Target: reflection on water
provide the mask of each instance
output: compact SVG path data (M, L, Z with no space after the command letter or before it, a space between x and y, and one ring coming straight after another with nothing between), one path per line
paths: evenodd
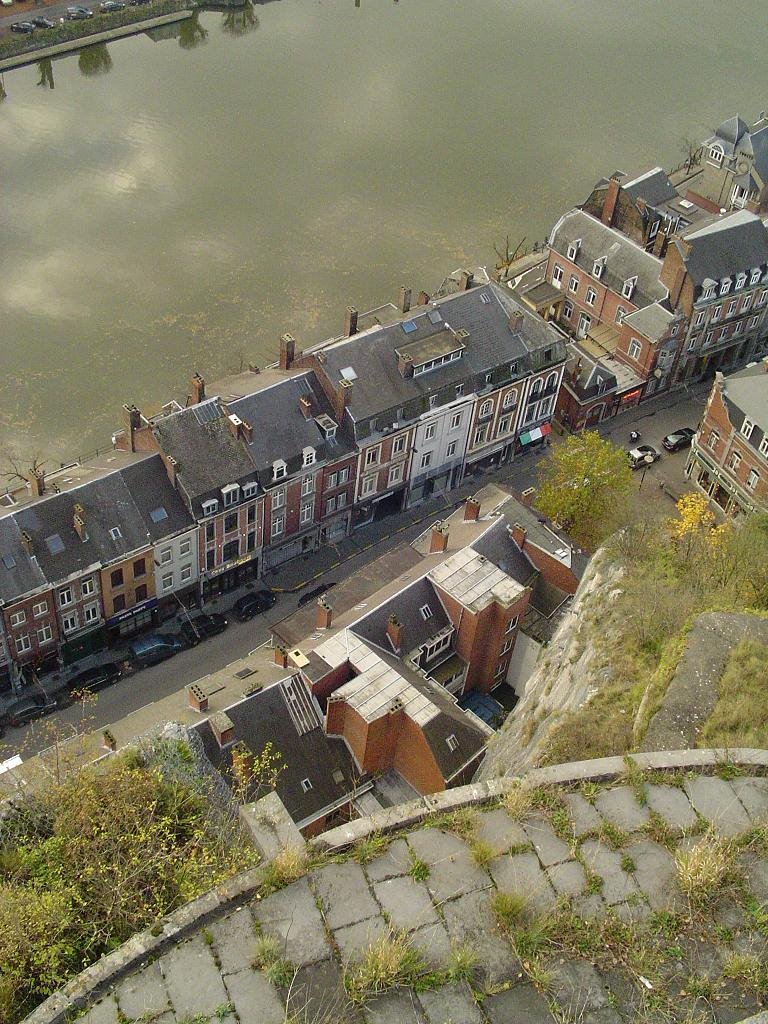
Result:
M704 19L695 0L643 0L643 17L654 33L626 32L626 5L610 0L590 0L590 19L578 0L365 0L283 0L232 10L199 12L184 21L0 75L0 238L0 444L62 457L69 449L85 451L107 440L126 400L147 408L182 390L194 369L213 381L244 360L262 364L275 358L278 336L288 329L305 345L340 329L347 304L366 309L396 295L401 284L429 289L463 262L494 264L509 242L542 239L558 215L587 194L595 179L608 171L677 163L682 136L701 139L728 114L756 115L764 85L762 57L768 38L762 0L741 0L738 19L727 4L711 4Z

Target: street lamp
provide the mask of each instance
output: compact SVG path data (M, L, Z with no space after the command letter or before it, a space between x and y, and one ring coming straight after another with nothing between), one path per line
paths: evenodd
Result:
M641 491L646 472L649 467L654 462L654 458L651 454L646 454L643 458L643 467L641 475L640 484L638 489Z

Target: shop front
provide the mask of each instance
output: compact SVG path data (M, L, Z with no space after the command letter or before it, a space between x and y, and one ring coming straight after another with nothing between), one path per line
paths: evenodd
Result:
M232 560L214 569L207 570L201 578L200 585L203 603L222 594L232 591L256 578L259 570L259 560L258 555L248 554Z
M520 446L519 450L528 451L535 449L546 443L547 439L552 431L551 423L547 422L531 429L520 434L518 440Z
M107 645L107 631L103 622L95 629L73 636L69 636L61 643L61 656L63 665L68 666L88 656L104 649Z
M132 636L145 629L157 624L157 613L158 599L153 597L138 604L132 608L121 612L107 620L106 625L107 638L111 642Z

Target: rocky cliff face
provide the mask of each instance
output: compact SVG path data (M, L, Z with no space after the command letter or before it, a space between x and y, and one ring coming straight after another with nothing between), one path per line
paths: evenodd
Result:
M621 571L602 549L591 560L570 608L548 646L542 653L522 697L502 727L489 742L488 753L476 777L480 779L521 774L535 765L546 748L550 732L564 712L579 710L597 690L612 680L612 673L604 657L605 644L596 645L594 641L599 636L602 642L611 637L611 606L620 592Z

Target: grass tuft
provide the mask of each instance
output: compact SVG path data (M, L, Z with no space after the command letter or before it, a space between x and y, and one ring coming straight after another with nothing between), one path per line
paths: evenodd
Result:
M411 946L406 935L398 932L391 932L380 937L365 950L360 960L347 968L344 977L345 988L352 1002L362 1005L372 997L392 989L417 985L420 976L425 973L425 963L420 953Z
M492 902L492 908L501 926L507 930L512 931L527 922L530 916L530 909L527 897L521 893L500 891L494 894Z
M281 948L277 939L271 936L259 935L256 940L251 965L253 969L262 971L270 982L277 988L288 988L295 974L295 967L288 960L281 956Z
M675 861L679 885L690 900L703 901L720 893L732 879L735 859L735 847L733 843L709 830L697 844L686 850L678 850L675 856Z
M422 860L411 850L411 863L407 873L417 882L424 882L430 877L430 870L428 864Z
M524 782L516 781L511 789L506 793L502 799L502 804L507 813L513 820L518 821L522 820L530 811L533 805L533 795L532 788Z
M492 844L486 841L478 839L474 839L471 844L470 849L473 858L478 867L487 870L492 861L498 856L499 852Z
M351 854L352 858L358 863L362 865L368 864L376 858L385 853L391 842L391 838L380 833L373 833L372 835L360 840L352 847Z
M280 889L304 876L309 867L309 858L305 847L289 846L280 851L264 869L263 885L267 891L274 891Z

